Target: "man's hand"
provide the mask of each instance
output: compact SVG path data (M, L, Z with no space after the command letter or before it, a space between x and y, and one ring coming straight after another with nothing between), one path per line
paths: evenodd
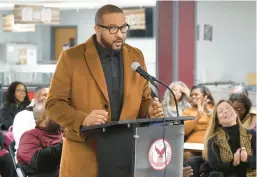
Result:
M191 167L189 166L185 167L183 167L183 177L189 177L193 175L193 171Z
M91 126L95 125L104 124L107 120L108 116L108 112L107 112L104 110L94 110L88 115L87 115L82 124L82 126Z
M151 104L148 110L148 113L150 118L163 118L164 114L163 111L163 107L162 103L159 102L158 98L155 98L155 99L152 104L152 106Z

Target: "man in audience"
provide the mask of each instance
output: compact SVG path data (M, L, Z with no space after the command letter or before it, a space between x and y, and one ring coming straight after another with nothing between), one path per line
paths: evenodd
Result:
M20 141L17 153L17 159L22 168L29 177L59 177L59 169L62 150L62 135L60 126L56 123L48 118L45 112L45 103L36 104L33 110L33 114L36 122L36 128L35 128L24 133L21 138Z
M16 143L15 148L17 150L20 138L24 132L25 132L32 129L36 127L35 121L33 115L33 106L35 106L35 105L46 101L47 95L49 90L48 86L41 86L43 87L38 87L35 89L35 93L34 104L29 106L24 110L20 112L15 116L13 126L13 135Z

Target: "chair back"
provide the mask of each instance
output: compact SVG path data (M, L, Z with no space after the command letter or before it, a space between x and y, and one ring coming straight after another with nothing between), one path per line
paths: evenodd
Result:
M15 146L15 141L13 141L9 144L8 149L10 154L12 158L14 166L15 166L15 170L17 166L17 164L15 158L15 151L16 153Z
M21 166L22 165L20 165L16 162L15 153L16 152L15 145L15 141L12 141L9 145L8 149L12 159L14 167L15 167L15 169L19 168L21 173L22 173L23 177L26 177L27 176ZM17 173L17 170L16 171Z

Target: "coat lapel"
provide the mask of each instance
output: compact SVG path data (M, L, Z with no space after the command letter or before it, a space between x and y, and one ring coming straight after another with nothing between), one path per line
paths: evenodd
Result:
M97 50L95 46L93 36L86 42L85 56L86 62L88 66L91 73L104 96L107 102L109 103L109 100L107 87L103 69L101 63ZM125 45L122 50L122 55L124 68L124 72L123 76L124 80L124 84L123 103L123 108L127 107L125 106L127 98L129 95L132 84L134 71L131 69L131 65L134 60L129 46ZM121 118L124 111L122 108L121 116Z
M93 35L86 43L85 53L85 58L89 69L96 82L104 96L107 102L109 103L109 100L107 87L105 78L104 73L100 59L96 48L94 42Z
M131 68L131 65L134 60L133 57L132 53L127 45L126 44L123 48L122 53L123 57L124 71L124 85L123 102L123 107L121 112L121 119L125 117L123 116L122 116L124 113L124 108L127 109L126 107L127 99L129 95L131 86L132 86L133 76L134 72Z

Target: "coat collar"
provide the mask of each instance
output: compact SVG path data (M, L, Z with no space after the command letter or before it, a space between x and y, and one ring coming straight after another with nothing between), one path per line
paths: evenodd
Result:
M87 65L98 86L105 98L109 104L109 100L107 87L103 69L101 63L94 40L95 35L93 35L85 44L85 50L84 54ZM125 99L129 92L132 83L133 71L131 68L131 64L134 60L133 58L133 54L131 51L131 47L126 44L123 47L122 52L122 56L124 67L124 94L123 99Z

